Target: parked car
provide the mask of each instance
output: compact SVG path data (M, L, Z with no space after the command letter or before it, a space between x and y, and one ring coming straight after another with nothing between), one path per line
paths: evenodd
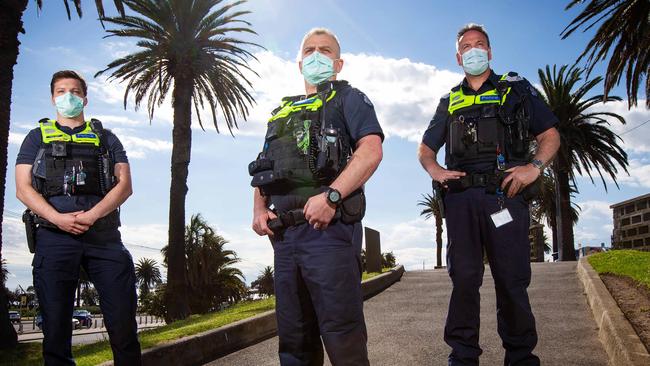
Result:
M39 312L39 314L37 314L35 322L36 322L36 326L40 329L42 329L42 316ZM75 330L80 328L80 323L78 319L72 318L71 323L72 321L72 329Z
M21 321L21 316L19 312L17 311L9 311L9 316L11 324L12 323L20 323Z
M93 321L92 315L89 311L85 310L74 310L73 314L73 318L78 320L80 324L80 327L91 328Z

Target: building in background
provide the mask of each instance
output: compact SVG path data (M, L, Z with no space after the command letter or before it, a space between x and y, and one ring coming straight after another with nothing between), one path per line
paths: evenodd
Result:
M650 250L650 193L609 206L613 209L613 220L612 247L615 249L634 248L632 249Z

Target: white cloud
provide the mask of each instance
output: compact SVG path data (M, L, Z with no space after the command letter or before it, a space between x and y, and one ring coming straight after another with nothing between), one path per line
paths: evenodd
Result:
M613 102L602 104L598 104L591 108L590 111L605 111L621 115L626 121L625 126L617 120L613 118L608 118L611 124L612 131L620 135L623 140L622 146L629 153L650 153L650 139L647 138L650 131L650 123L641 126L641 124L650 120L650 112L645 107L645 100L639 100L638 106L628 110L628 105L627 101Z
M406 58L396 59L364 54L342 54L345 64L339 78L346 80L369 96L375 106L378 117L386 135L400 137L416 142L420 140L423 132L434 113L440 97L445 94L462 78L461 74L446 70L441 70L428 64L413 62ZM255 53L258 60L249 63L259 77L249 72L244 73L254 86L253 94L257 103L251 107L247 122L239 121L239 129L234 133L247 136L263 136L270 113L276 107L284 96L304 93L303 80L296 61L282 58L268 51ZM107 103L123 105L124 86L114 80L109 83L104 76L96 79L89 86L95 98ZM169 97L156 111L155 118L171 122L173 115ZM209 129L212 119L211 114L207 109L200 113L205 126ZM133 106L133 98L129 97L128 106ZM218 113L218 121L223 121L222 115ZM140 114L146 117L146 113L141 110ZM199 128L196 122L193 128ZM219 128L225 131L225 125Z
M362 54L344 54L342 57L346 62L341 74L341 78L349 80L351 84L364 92L372 101L383 129L387 136L395 136L407 139L414 142L419 142L425 129L434 113L440 97L449 92L450 89L462 79L462 75L451 71L437 69L435 66L413 62L406 58L398 59Z
M138 159L142 159L146 158L149 152L171 152L173 146L171 142L166 140L151 138L143 138L135 136L136 130L131 129L116 128L112 130L119 138L128 154L129 158Z
M580 220L589 220L591 219L596 220L611 219L612 215L612 211L609 207L611 203L604 201L589 200L591 201L577 202L581 209L580 214Z
M9 144L14 144L20 146L26 136L26 134L20 133L10 132L9 135Z
M643 157L635 158L629 159L629 175L623 172L617 175L617 180L620 185L628 185L633 187L650 188L650 159ZM613 185L613 181L608 177L605 178L608 183Z

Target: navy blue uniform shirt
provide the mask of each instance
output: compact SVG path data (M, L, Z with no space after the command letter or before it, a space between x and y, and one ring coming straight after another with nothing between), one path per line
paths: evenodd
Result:
M350 86L347 82L339 81L336 90L336 95L333 99L326 103L323 117L327 126L331 125L348 136L353 151L358 141L362 138L369 135L378 135L383 141L384 137L383 131L379 123L372 103L366 95L359 90ZM275 208L281 211L295 208L300 205L293 201L293 197L289 203L281 197L277 196L272 196L271 201Z
M529 131L532 136L536 136L555 126L558 122L557 118L539 96L534 87L524 78L519 81L509 82L510 86L517 89L519 93L527 95L527 109L530 115ZM448 136L448 127L451 122L448 110L449 102L449 93L441 98L437 108L435 114L423 136L422 143L436 152L445 144ZM478 95L497 88L498 83L501 76L491 71L488 78L479 89L478 91L474 91L469 85L465 77L461 84L464 94L469 95ZM494 163L483 163L465 166L464 170L468 172L491 172L494 168ZM511 93L506 100L503 107L507 107L519 103L518 99L511 97L517 94Z
M57 196L48 198L49 203L60 212L72 212L82 210L88 210L100 201L102 197L92 196ZM16 164L26 164L33 165L38 152L42 145L42 137L40 127L32 130L28 133L23 142L17 155ZM122 144L116 136L109 130L104 129L105 139L108 145L107 149L115 163L128 163L128 158ZM85 129L85 124L73 129L65 126L61 126L57 121L56 125L60 130L70 135L80 132Z

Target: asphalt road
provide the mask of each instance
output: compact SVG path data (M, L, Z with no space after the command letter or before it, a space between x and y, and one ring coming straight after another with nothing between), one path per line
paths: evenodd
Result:
M406 272L401 281L365 303L365 312L369 338L368 344L370 363L374 365L446 365L449 349L442 339L451 285L445 270ZM536 353L542 361L542 365L607 366L607 356L597 336L597 328L583 292L583 288L576 275L576 262L562 263L533 263L533 278L529 290L533 311L536 317L539 337ZM481 313L481 346L484 352L481 358L481 365L502 365L504 354L496 329L495 300L494 283L487 267L482 290ZM277 352L278 343L276 337L209 363L210 366L278 365Z

